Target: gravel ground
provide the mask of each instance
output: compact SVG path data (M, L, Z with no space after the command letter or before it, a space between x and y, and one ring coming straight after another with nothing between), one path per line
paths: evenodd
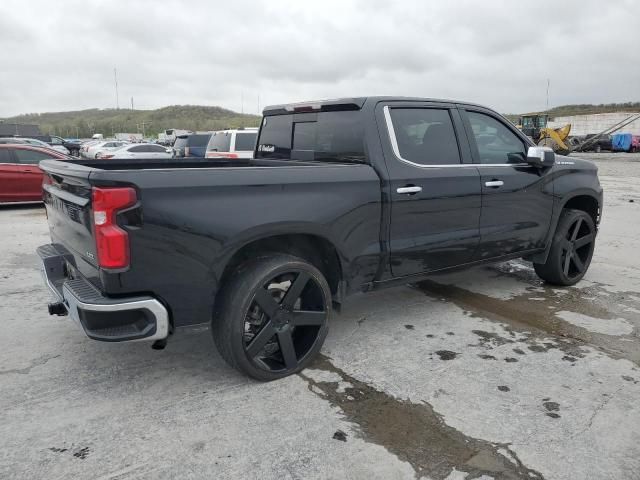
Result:
M45 306L51 297L41 281L35 247L48 241L45 212L39 207L0 208L0 230L5 246L0 258L0 320L0 479L132 479L136 478L349 479L636 479L640 470L640 338L640 155L584 154L598 164L605 191L604 217L592 265L585 279L573 288L552 288L540 283L527 262L514 261L444 276L414 285L352 297L335 317L321 358L302 374L269 384L254 383L226 366L215 351L207 331L190 330L174 337L165 351L154 351L144 344L114 345L89 341L68 319L48 316Z

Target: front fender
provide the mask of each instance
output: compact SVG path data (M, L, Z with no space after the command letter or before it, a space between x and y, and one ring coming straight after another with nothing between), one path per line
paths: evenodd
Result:
M554 194L554 204L552 218L545 243L545 251L530 257L534 263L545 263L547 259L559 220L562 211L571 200L583 196L591 197L597 201L599 214L598 219L601 218L603 205L603 191L597 175L597 167L588 161L558 156L559 159L552 172L552 186Z

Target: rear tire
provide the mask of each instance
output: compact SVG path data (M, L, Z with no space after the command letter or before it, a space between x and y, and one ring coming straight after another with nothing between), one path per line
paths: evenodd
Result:
M538 276L550 284L565 286L573 285L582 279L588 270L594 252L596 231L595 224L591 216L582 210L564 209L561 214L547 259L544 264L534 263L534 268Z
M212 335L218 351L227 363L241 372L260 381L269 381L285 377L302 370L310 363L320 350L327 335L332 302L330 289L325 278L319 270L304 259L284 254L275 254L249 261L240 266L227 282L216 301L212 323Z

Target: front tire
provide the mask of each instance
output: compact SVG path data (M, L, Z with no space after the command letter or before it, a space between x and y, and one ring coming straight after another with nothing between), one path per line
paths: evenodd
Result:
M319 270L304 259L284 254L275 254L250 261L240 266L227 283L217 299L212 324L212 333L217 349L228 364L241 372L261 381L268 381L282 378L302 370L310 363L320 350L327 334L332 302L330 289L325 278Z
M547 259L544 264L534 263L534 268L538 276L550 284L565 286L573 285L582 279L586 273L591 261L595 245L596 230L594 221L589 214L581 210L565 209L561 214Z

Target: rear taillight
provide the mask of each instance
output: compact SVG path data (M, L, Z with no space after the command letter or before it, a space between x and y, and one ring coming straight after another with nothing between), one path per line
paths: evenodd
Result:
M234 153L224 152L207 152L206 155L207 158L238 158L238 154Z
M134 205L137 200L135 189L126 187L120 188L100 188L94 187L92 191L92 204L97 257L99 266L108 269L119 269L128 267L130 261L128 233L117 225L116 215L120 210Z

